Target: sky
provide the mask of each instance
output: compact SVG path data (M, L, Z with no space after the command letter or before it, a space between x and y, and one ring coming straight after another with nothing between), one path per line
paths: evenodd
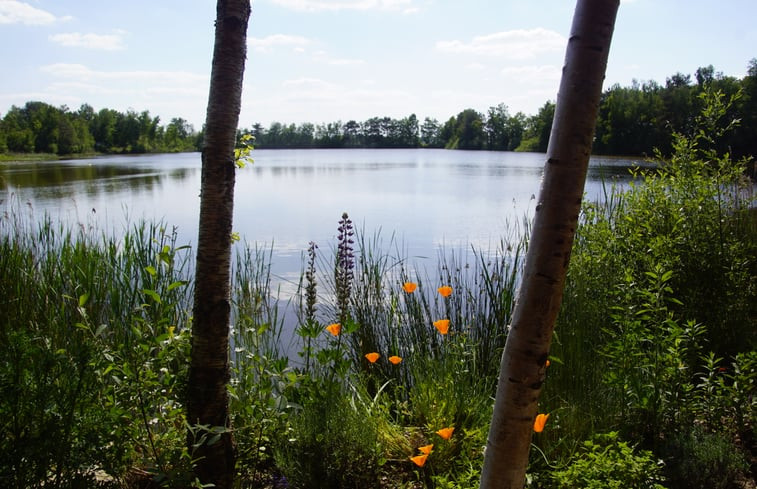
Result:
M511 113L535 114L546 101L555 101L575 0L253 0L248 35L248 48L240 127L276 122L300 124L369 119L374 116L433 118L443 122L468 107L483 112L503 102ZM76 110L85 103L99 109L147 111L165 123L178 116L200 129L205 118L214 37L215 1L209 0L0 0L0 117L12 106L22 106L28 101L39 101ZM616 23L604 88L617 84L629 87L634 80L661 82L677 72L693 75L698 67L713 65L717 72L740 78L745 75L749 60L757 56L757 3L753 0L622 0Z

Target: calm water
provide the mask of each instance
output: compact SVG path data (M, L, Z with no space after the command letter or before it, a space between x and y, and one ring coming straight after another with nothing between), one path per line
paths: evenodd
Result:
M416 150L255 150L255 164L237 172L234 227L246 241L274 247L274 272L284 280L299 277L302 254L311 239L327 250L333 242L339 217L346 210L356 225L371 236L378 231L388 244L390 237L410 257L435 259L440 248L495 248L502 236L525 216L532 214L544 162L544 154L420 149ZM89 224L93 222L115 232L139 218L160 219L178 228L180 245L195 243L199 207L200 157L199 153L102 157L93 159L24 163L0 163L0 210L16 204L38 216L47 213L56 219ZM629 159L593 158L586 186L587 199L597 198L611 181L628 182Z

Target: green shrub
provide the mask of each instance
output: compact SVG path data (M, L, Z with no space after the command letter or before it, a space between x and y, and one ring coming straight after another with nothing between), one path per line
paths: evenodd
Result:
M635 451L633 447L618 438L618 432L612 432L605 434L597 435L591 440L585 441L581 451L568 467L554 472L552 478L557 489L664 489L661 462L655 460L651 452L643 450Z
M323 394L330 389L321 385L306 388L309 392L302 406L293 413L288 430L280 434L275 451L276 464L292 488L313 489L337 489L377 487L379 478L379 469L382 462L382 455L378 441L378 424L371 411L359 398L346 392Z
M735 483L742 478L749 467L744 455L730 438L719 433L710 433L699 427L693 425L691 431L685 431L677 434L669 441L664 449L666 461L666 473L670 482L670 487L674 489L725 489L731 487L736 487Z

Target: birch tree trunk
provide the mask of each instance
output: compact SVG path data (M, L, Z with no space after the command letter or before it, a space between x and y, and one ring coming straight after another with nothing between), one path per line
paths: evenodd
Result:
M229 352L230 289L231 244L235 173L234 151L240 110L243 78L246 55L246 34L251 9L249 0L217 0L215 39L202 157L201 197L196 267L191 354L187 406L187 416L191 429L188 437L191 449L199 434L208 433L207 440L193 454L198 460L195 473L202 483L223 489L232 487L235 467L235 447L229 424L227 383L230 377ZM209 433L196 429L200 426L214 430ZM212 440L220 432L220 438Z
M520 489L524 486L537 403L545 379L546 367L554 326L562 299L564 283L580 210L603 82L619 0L578 0L571 29L546 158L545 169L535 213L522 282L517 298L501 364L493 415L487 442L480 487L484 489Z

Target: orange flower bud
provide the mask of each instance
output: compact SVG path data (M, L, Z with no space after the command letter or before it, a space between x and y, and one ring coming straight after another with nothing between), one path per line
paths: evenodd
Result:
M533 428L536 433L538 433L542 432L548 419L550 415L551 414L538 414L535 419Z

